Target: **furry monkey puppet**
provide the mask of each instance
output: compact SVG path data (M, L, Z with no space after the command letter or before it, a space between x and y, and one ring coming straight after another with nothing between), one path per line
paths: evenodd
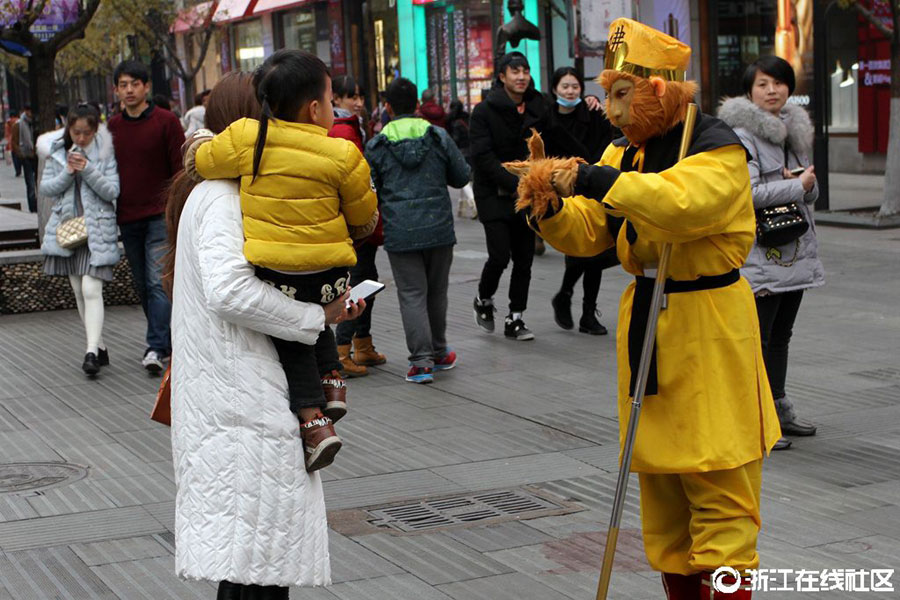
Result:
M726 595L711 584L711 573L724 565L742 574L758 567L757 537L761 524L759 506L762 461L781 434L763 363L754 296L739 271L753 244L755 224L746 153L735 133L715 117L699 115L686 159L676 163L686 109L697 87L683 78L691 55L686 45L649 27L624 18L611 23L606 67L599 80L607 92L607 116L626 136L611 143L598 165L543 157L543 145L536 135L530 140L531 160L506 165L520 176L518 209L526 211L529 222L552 246L569 255L592 256L614 245L625 270L636 277L621 296L617 339L620 440L624 441L657 261L662 243L673 243L666 288L666 307L660 315L645 400L631 466L640 475L641 511L645 551L652 567L661 572L668 599L750 598L745 579L725 577L724 582L739 589Z

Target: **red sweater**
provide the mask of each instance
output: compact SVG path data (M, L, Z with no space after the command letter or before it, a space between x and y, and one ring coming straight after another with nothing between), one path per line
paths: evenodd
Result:
M108 129L112 132L120 182L120 194L117 205L117 219L119 224L134 222L149 217L164 214L166 204L165 190L170 179L183 169L181 149L185 139L180 121L172 112L151 106L135 120L119 113L109 120Z

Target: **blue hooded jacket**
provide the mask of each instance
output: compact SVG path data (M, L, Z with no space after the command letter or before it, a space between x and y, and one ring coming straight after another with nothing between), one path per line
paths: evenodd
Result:
M469 181L470 170L465 158L444 129L432 126L425 119L402 116L393 120L367 144L365 153L377 192L384 230L384 248L390 252L408 252L455 244L453 210L447 187L463 188Z

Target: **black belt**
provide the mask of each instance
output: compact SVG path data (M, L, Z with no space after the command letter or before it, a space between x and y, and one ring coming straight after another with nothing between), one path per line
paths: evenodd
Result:
M628 355L631 373L629 396L634 397L638 367L649 315L655 279L637 275L628 335ZM741 275L738 268L720 275L710 276L702 276L695 280L687 281L666 280L664 291L666 294L691 292L726 287L738 281ZM646 396L658 394L656 344L654 339L645 394Z

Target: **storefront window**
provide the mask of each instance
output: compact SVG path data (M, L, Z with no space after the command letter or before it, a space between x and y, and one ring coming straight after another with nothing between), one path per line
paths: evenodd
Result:
M238 69L244 71L252 71L264 62L265 54L263 43L263 30L261 20L256 20L237 24L235 27L235 50Z
M375 82L379 91L384 91L395 78L399 77L400 61L398 26L396 0L372 0L372 12L373 33L372 38L374 46L373 50L375 67Z
M454 99L460 99L468 109L481 101L482 89L491 87L493 69L492 48L492 34L489 5L479 0L457 1L449 12L446 7L429 7L427 14L427 37L429 60L429 85L438 97L440 103L446 106Z
M284 14L282 17L284 41L284 47L298 49L317 54L317 37L315 12L310 8Z
M319 2L305 8L283 14L281 18L283 35L284 47L299 49L315 54L328 66L332 66L332 58L330 32L330 26L328 16L328 2Z

